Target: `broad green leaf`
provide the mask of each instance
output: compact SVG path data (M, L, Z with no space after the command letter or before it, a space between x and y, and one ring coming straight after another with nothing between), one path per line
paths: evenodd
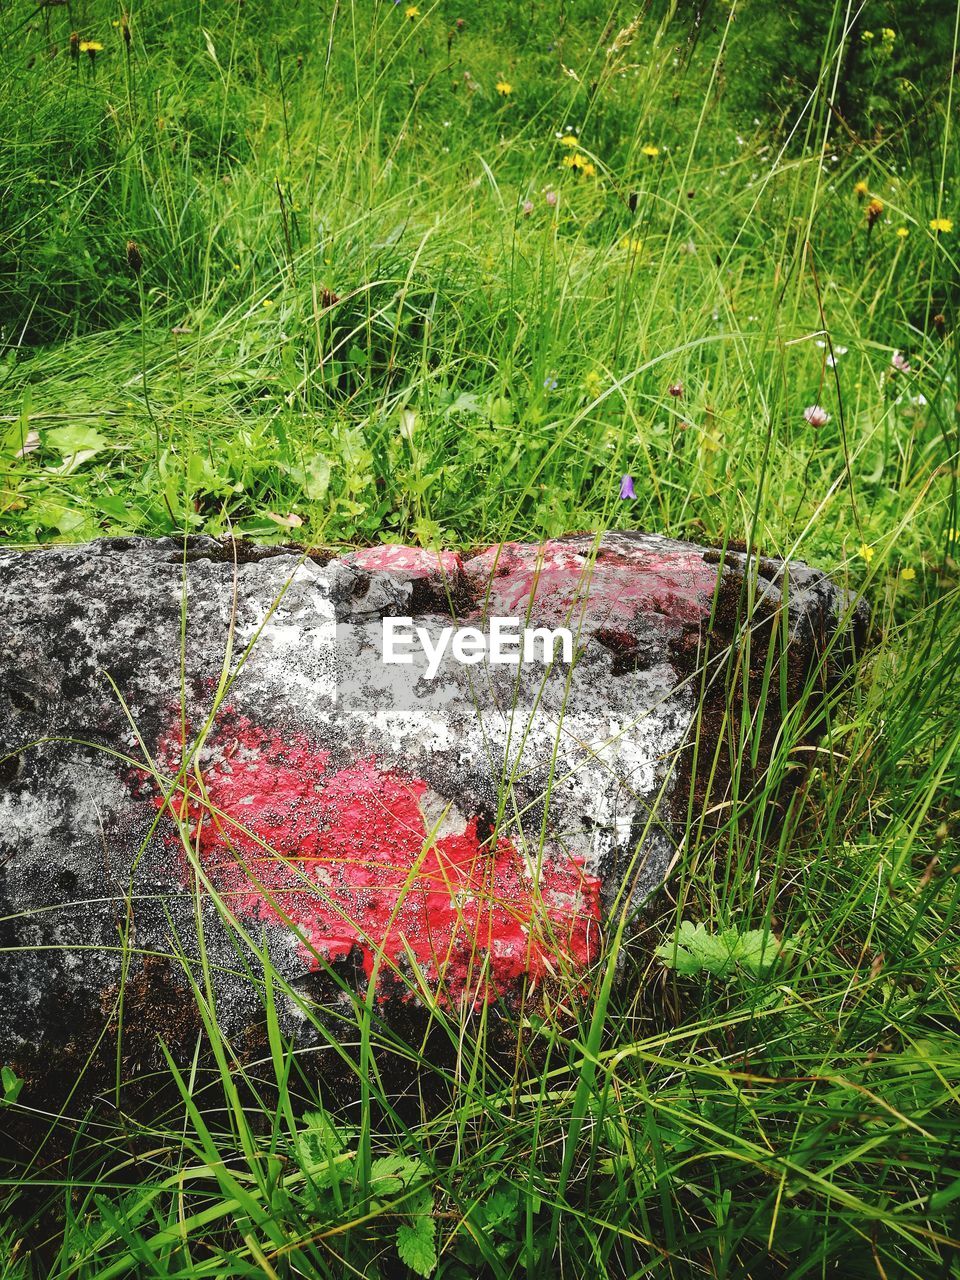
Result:
M331 472L330 462L321 455L317 455L308 464L305 471L304 494L310 501L320 501L325 497L329 487Z
M4 1065L0 1071L0 1082L3 1092L0 1104L10 1104L16 1101L24 1082L11 1067Z
M726 977L740 967L755 975L761 974L772 965L778 956L792 950L789 944L784 945L768 931L754 930L741 933L733 927L718 934L709 934L702 923L695 925L689 921L682 921L676 940L665 942L655 952L666 966L674 969L683 976L695 976L701 973L709 973L718 977Z
M109 445L107 440L95 427L79 424L45 430L43 434L44 443L58 451L65 459L81 452L92 456Z
M437 1266L436 1237L436 1221L430 1213L415 1218L412 1224L403 1224L398 1228L396 1240L400 1259L419 1276L429 1277Z

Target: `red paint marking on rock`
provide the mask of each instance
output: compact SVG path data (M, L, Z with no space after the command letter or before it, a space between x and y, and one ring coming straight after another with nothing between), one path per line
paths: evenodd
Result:
M681 623L699 622L707 616L717 583L716 569L705 563L701 553L682 549L658 550L604 548L592 559L589 546L549 541L541 546L516 544L493 545L465 563L463 572L472 583L487 615L524 616L533 599L532 617L536 621L576 625L581 618L586 626L604 625L615 619L630 620L642 614L659 613Z
M524 975L539 980L553 973L580 973L597 957L600 883L573 860L544 864L533 877L513 843L501 838L494 848L480 840L475 817L459 832L430 839L421 804L428 787L421 779L401 777L365 759L331 772L328 754L299 734L284 736L226 712L205 746L200 780L192 776L170 802L190 826L191 841L212 884L241 920L296 924L309 944L304 951L311 968L320 966L316 953L334 962L358 947L367 979L405 969L410 955L445 1003L489 1000L509 990ZM161 767L172 776L178 772L182 755L179 723L162 739L157 752Z
M451 551L437 551L393 545L385 545L359 550L344 557L344 561L356 567L370 571L393 572L407 579L417 579L426 577L457 578L463 571L463 562L459 553Z
M577 624L581 617L586 627L657 613L679 623L695 623L707 617L718 579L715 567L705 563L701 552L671 545L653 550L637 546L604 546L592 557L592 538L549 542L540 545L508 543L490 545L465 561L458 553L388 545L363 549L345 557L346 562L371 572L385 572L410 580L429 577L453 581L465 578L472 586L479 611L464 615L463 621L477 620L480 610L486 616L526 616L529 608L533 622Z

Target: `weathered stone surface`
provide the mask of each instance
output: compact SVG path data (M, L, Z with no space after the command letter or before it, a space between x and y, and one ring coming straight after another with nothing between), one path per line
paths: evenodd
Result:
M599 958L610 913L640 904L662 880L675 853L676 823L692 787L690 746L705 662L707 693L699 719L708 729L725 681L717 677L744 618L752 630L750 669L760 673L769 644L788 634L786 684L791 696L842 625L849 638L866 620L823 575L804 566L746 559L644 534L568 537L541 547L506 544L469 557L384 547L329 560L205 540L107 540L80 546L0 553L0 1059L20 1062L122 1033L150 1057L158 1032L175 1053L190 1053L197 1029L187 974L202 985L200 932L222 1028L234 1037L259 1021L263 945L289 993L278 993L283 1025L308 1041L316 1034L289 992L329 1002L375 982L378 1000L408 1008L423 983L442 1004L468 1006L584 971ZM452 621L485 627L492 616L519 617L532 626L569 626L577 636L574 664L462 665L447 653L434 680L425 678L426 660L391 666L382 661L382 618L409 615L433 638Z

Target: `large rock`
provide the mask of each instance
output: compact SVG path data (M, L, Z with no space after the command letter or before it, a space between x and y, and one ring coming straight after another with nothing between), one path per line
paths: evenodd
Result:
M32 1071L67 1050L82 1055L122 1034L148 1060L160 1035L176 1055L192 1053L197 1027L190 985L209 973L223 1032L239 1038L261 1019L264 946L274 967L282 1025L308 1043L318 1035L302 1004L341 1005L372 982L381 1013L435 1000L447 1009L567 987L599 959L610 923L640 906L667 874L690 795L706 804L705 780L693 770L694 725L710 733L746 669L759 691L771 642L772 681L763 744L772 743L781 709L780 685L792 699L830 645L840 667L865 618L822 574L803 566L745 559L651 536L620 533L489 548L469 558L386 546L334 559L204 540L106 540L82 546L0 551L0 1056ZM494 616L573 632L575 661L460 662L448 647L433 678L418 643L408 665L384 662L383 619L410 616L432 644L453 619L488 633ZM711 745L697 754L721 791L729 780Z

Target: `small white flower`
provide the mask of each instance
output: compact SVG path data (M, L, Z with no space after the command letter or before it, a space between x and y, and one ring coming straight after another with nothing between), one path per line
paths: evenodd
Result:
M831 416L825 409L818 405L811 405L804 409L803 413L803 417L809 425L818 428L826 425L831 420Z

